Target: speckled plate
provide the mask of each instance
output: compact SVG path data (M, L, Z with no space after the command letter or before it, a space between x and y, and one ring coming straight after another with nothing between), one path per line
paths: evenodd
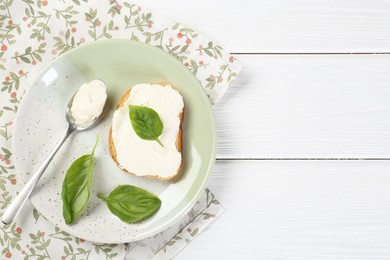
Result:
M194 204L205 187L215 160L216 138L215 124L210 103L196 78L177 60L160 49L136 42L121 40L106 40L83 46L68 52L55 60L43 71L24 96L16 118L13 145L16 170L24 184L64 134L66 129L65 108L70 98L84 82L96 78L104 80L108 86L108 100L103 112L103 118L100 123L90 130L77 133L67 140L46 171L30 198L31 202L44 217L63 230L80 238L101 243L118 243L135 241L155 235L178 221ZM108 149L108 134L116 104L127 89L137 83L147 82L169 82L176 86L185 99L185 111L183 127L183 166L180 178L174 182L165 182L137 177L122 172L111 159ZM95 153L95 176L90 200L82 213L72 225L66 225L63 219L61 193L62 182L68 168L75 159L91 151L97 135L99 135L99 143ZM127 224L112 215L104 202L97 198L98 193L107 194L120 184L132 184L154 193L162 200L162 206L156 215L140 224Z

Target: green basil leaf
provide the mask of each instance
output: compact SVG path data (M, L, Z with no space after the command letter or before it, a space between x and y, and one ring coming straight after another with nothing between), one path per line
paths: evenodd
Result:
M118 217L123 221L129 223L136 223L146 219L152 216L157 212L161 205L161 200L155 195L143 189L130 185L120 185L111 192L108 197L99 194L98 197L106 201L109 209L112 213Z
M163 128L163 124L159 116L156 111L150 108L143 106L129 105L129 115L132 126L135 132L141 139L148 140L156 140L160 145L164 147L164 146L158 138L162 134Z
M91 154L87 154L81 157L74 161L68 170L64 179L62 187L62 192L61 194L63 202L63 216L65 220L66 224L72 224L76 217L85 206L89 198L93 179L94 157L94 152L98 142L98 137Z

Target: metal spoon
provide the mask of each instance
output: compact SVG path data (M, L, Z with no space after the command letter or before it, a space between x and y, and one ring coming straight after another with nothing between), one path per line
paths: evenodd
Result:
M74 119L71 113L71 108L73 103L73 99L76 94L71 98L68 104L66 109L66 113L67 129L65 135L48 157L37 170L32 176L25 186L7 208L1 217L1 221L5 224L11 224L23 207L28 198L42 175L57 152L65 141L72 133L88 129L96 123L100 117L100 115L95 118L88 126L81 126L76 124Z

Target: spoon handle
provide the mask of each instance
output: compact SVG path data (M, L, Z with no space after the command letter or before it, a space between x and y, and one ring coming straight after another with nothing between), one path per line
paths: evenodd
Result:
M3 214L1 218L2 223L7 225L12 223L21 210L40 178L55 155L65 141L75 130L69 123L67 129L67 130L65 135L55 148L32 176L25 186L11 203L7 208Z

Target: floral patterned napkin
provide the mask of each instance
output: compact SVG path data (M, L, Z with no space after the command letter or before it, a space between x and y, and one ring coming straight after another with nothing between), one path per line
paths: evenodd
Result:
M20 188L17 174L13 166L11 146L12 133L12 124L23 94L45 65L61 54L84 43L108 38L137 40L158 47L180 60L199 80L212 103L217 102L237 75L241 67L240 63L232 56L227 53L218 45L181 24L173 22L125 1L117 0L99 1L75 0L69 1L47 0L0 0L0 7L0 95L0 213L7 207ZM97 244L77 238L58 229L41 216L28 202L14 224L0 227L0 253L4 258L17 259L161 259L172 258L215 219L224 210L210 191L206 189L202 196L190 212L175 225L151 238L128 244Z

